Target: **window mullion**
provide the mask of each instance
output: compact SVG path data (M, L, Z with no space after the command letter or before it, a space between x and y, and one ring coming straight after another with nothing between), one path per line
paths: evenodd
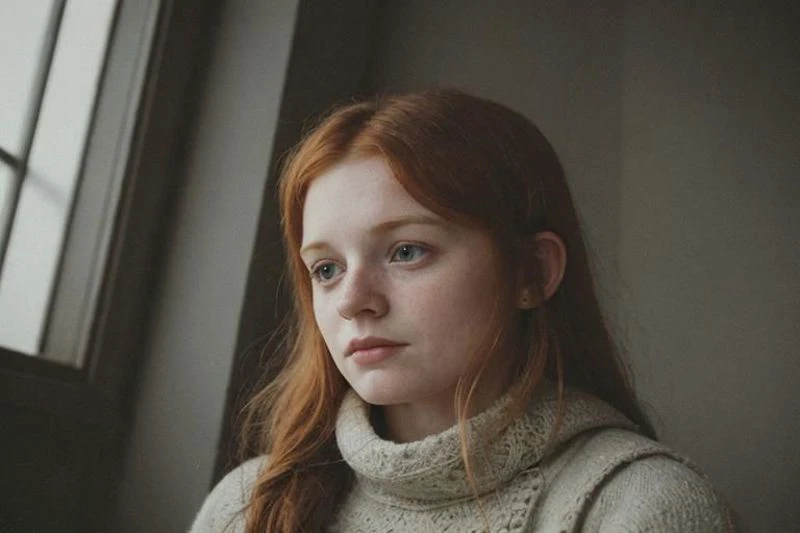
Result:
M0 161L6 164L10 167L15 170L21 168L22 164L21 160L16 157L7 151L0 145Z

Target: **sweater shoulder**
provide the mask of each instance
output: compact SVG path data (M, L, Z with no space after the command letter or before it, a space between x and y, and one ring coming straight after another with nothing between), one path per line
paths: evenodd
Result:
M672 457L664 455L652 455L635 460L619 468L608 476L595 495L586 515L582 531L601 533L612 532L651 533L732 533L735 529L729 508L711 484L701 473Z
M533 522L533 531L580 531L584 533L718 533L734 531L728 507L706 478L695 465L663 444L636 433L621 428L606 428L585 433L574 438L546 462L542 471L546 487Z
M203 503L188 533L239 533L244 531L244 511L248 503L253 486L258 475L266 461L266 456L261 456L246 461L227 474L210 492Z

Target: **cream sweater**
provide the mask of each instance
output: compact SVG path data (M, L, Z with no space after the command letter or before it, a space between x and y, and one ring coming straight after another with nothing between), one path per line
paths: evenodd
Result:
M712 533L733 531L727 508L702 475L667 448L636 433L634 425L614 409L589 394L568 390L560 433L548 441L556 416L555 390L545 386L523 416L499 433L498 425L507 403L507 397L468 422L468 437L473 449L481 450L476 459L476 482L482 504L476 503L461 460L457 427L409 444L397 444L378 438L369 420L369 407L351 390L338 413L336 436L343 458L356 473L356 484L329 528L332 533L370 532L425 533L485 531L487 523L492 532L593 532ZM191 533L241 533L245 529L241 509L246 505L250 488L265 459L257 458L245 463L227 475L209 495L194 522Z

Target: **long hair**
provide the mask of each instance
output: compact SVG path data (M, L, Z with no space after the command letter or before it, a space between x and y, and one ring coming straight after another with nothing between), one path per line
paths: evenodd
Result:
M294 303L293 321L287 333L287 362L279 377L256 395L250 405L249 419L268 461L255 483L247 511L247 533L318 531L332 520L353 482L353 474L340 457L334 434L336 413L349 386L335 366L314 320L310 279L300 256L304 199L312 180L344 159L382 157L398 181L417 202L444 218L487 232L493 242L499 290L487 336L458 383L454 400L467 472L472 471L464 431L468 406L494 351L506 348L510 330L521 331L508 351L514 378L508 421L523 411L544 376L558 383L559 399L565 386L579 387L605 400L654 437L652 426L636 401L632 386L602 317L579 224L561 164L549 142L529 120L504 106L448 88L355 103L335 110L307 135L285 161L279 186L283 233ZM514 305L514 278L537 232L547 230L558 234L566 245L567 263L562 283L552 297L534 309L520 312ZM535 262L526 262L532 280L543 279Z

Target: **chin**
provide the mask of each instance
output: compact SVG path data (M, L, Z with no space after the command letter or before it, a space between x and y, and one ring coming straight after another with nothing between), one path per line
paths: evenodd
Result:
M388 391L384 390L380 391L376 391L369 388L353 386L354 390L362 400L369 404L380 406L393 405L403 403L407 403L408 399L405 395L394 393L394 391Z
M397 386L397 384L381 383L377 383L370 381L354 380L349 383L358 396L367 403L374 405L383 406L400 404L412 402L418 397L414 392L405 387Z
M447 394L447 403L452 404L455 384L438 376L425 375L419 372L410 372L395 368L375 368L366 370L360 369L350 372L342 372L345 379L360 398L367 403L378 406L383 406L429 402L435 399L440 400Z

